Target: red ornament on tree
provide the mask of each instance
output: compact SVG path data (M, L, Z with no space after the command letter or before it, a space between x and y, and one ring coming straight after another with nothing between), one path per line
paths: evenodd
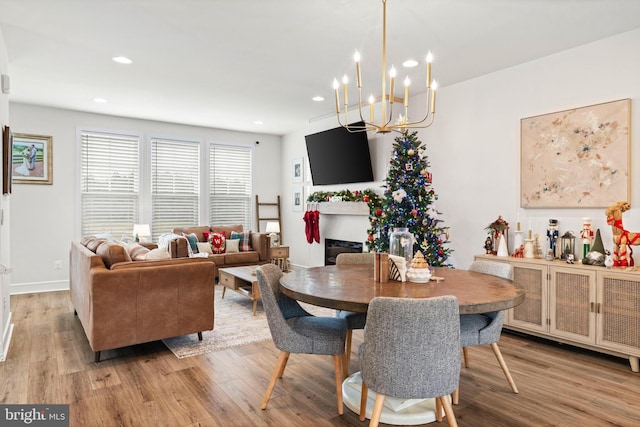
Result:
M377 215L375 216L380 216L382 214L382 210L381 209L377 209L375 213Z
M370 200L369 196L367 195L366 194L363 198L363 201L368 203Z
M415 217L419 216L418 215L418 213L417 209L413 209L411 212L411 214Z
M372 241L374 240L374 236L370 234L369 236L368 234L368 241Z

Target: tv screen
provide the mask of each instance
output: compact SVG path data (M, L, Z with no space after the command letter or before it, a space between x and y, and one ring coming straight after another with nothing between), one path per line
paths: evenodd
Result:
M322 185L341 184L373 181L373 174L368 141L367 132L361 132L351 133L342 127L332 129L305 136L310 168L312 177L313 185ZM352 124L356 126L364 126L363 122Z

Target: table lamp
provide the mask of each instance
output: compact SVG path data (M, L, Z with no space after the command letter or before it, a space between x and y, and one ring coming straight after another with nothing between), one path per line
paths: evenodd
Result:
M151 235L150 228L149 224L134 224L133 231L134 238L135 242L141 242L140 238L143 238ZM146 239L141 240L146 242Z
M267 222L266 228L265 232L269 233L270 241L271 246L274 247L279 246L279 238L278 233L280 233L280 226L278 222Z

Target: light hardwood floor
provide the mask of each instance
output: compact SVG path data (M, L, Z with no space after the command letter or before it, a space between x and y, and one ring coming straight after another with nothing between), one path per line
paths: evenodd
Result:
M335 405L333 366L331 357L292 355L283 378L277 384L267 410L260 410L260 404L278 353L270 341L179 360L160 341L106 352L101 363L96 364L79 321L74 314L67 291L13 296L11 300L15 330L7 360L0 364L0 402L40 404L70 403L71 426L276 426L280 427L317 426L365 426L346 406L345 414L338 417ZM454 409L459 426L640 426L640 374L632 373L626 360L611 357L505 333L500 342L502 352L520 391L518 395L512 393L489 346L470 349L470 369L462 368L460 403ZM354 352L362 339L362 330L354 333ZM352 356L351 373L359 368L357 357Z

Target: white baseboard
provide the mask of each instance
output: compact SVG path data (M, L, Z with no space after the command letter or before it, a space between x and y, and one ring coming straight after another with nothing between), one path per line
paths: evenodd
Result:
M11 284L9 287L10 295L25 294L32 293L49 292L56 291L69 290L69 280L63 280L59 281L41 282L23 283Z
M9 348L12 336L14 326L12 322L12 315L10 311L8 320L4 331L3 332L3 337L1 343L3 348L0 348L0 362L5 362L6 358Z

